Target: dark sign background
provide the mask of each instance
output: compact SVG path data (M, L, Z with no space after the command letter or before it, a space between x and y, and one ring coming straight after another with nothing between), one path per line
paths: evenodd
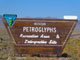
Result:
M26 18L22 19L23 18L17 18L11 27L9 27L4 19L3 20L6 27L10 35L14 41L15 46L18 53L22 53L35 54L61 54L62 51L67 41L70 36L71 33L75 26L77 22L77 20L70 20L56 19L33 19L29 18L31 19ZM56 29L56 33L52 32L23 32L23 27L44 27L42 28L46 27L53 28L55 27ZM45 44L35 43L37 44L31 43L25 43L24 44L25 40L32 41L39 41L43 40L48 42ZM39 37L37 38L24 38L20 37L20 34L27 35L38 35ZM40 38L41 35L43 34L44 35L48 35L51 37L49 38ZM56 44L49 44L50 40L57 42ZM37 25L33 24L35 23L39 24L37 23L41 23L43 24ZM56 38L57 35L59 35L59 38ZM46 25L41 25L44 24Z

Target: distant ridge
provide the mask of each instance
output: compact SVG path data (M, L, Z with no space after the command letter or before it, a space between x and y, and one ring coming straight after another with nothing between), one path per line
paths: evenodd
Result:
M2 19L2 15L0 15L0 27L4 26L3 25Z
M80 34L80 20L78 20L78 22L75 28L74 32L79 32Z
M56 19L58 18L51 17L47 16L49 17L35 17L35 19ZM34 18L32 17L26 16L28 17L23 17L26 18Z

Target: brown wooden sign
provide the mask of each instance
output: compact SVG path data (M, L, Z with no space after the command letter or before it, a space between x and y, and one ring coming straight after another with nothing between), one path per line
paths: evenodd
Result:
M71 34L71 33L73 30L77 22L77 20L57 19L43 19L27 18L17 18L12 25L13 26L8 26L8 25L4 18L3 19L4 23L10 35L14 41L15 47L18 53L20 53L25 54L23 53L32 54L55 54L57 55L62 53L60 52L62 52L65 45L67 41Z

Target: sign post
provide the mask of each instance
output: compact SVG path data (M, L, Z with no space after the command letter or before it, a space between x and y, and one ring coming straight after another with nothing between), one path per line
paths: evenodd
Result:
M17 19L13 18L16 20L12 23L7 25L7 23L5 18L4 16L3 21L10 35L14 41L15 47L17 52L21 54L53 54L60 55L62 52L67 42L67 41L71 34L73 30L77 23L77 22L76 18L75 20L63 19L46 19L30 18L15 18ZM9 21L11 22L10 19Z

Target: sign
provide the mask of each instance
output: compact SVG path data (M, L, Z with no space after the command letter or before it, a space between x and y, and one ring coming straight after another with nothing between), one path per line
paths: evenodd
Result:
M71 34L71 33L73 30L77 22L77 20L73 20L69 19L71 20L67 19L69 20L65 19L67 20L63 19L39 19L35 18L37 19L33 18L17 18L12 25L13 26L9 26L5 24L8 22L4 22L5 26L6 26L8 31L10 35L14 41L15 47L17 52L23 54L27 53L28 54L54 54L58 55L62 53L60 52L62 52L65 45L66 45L67 41ZM5 21L4 17L3 20L4 21Z
M11 26L15 20L16 19L17 15L13 15L9 14L11 15L7 14L4 14L3 16L7 22L8 26Z

